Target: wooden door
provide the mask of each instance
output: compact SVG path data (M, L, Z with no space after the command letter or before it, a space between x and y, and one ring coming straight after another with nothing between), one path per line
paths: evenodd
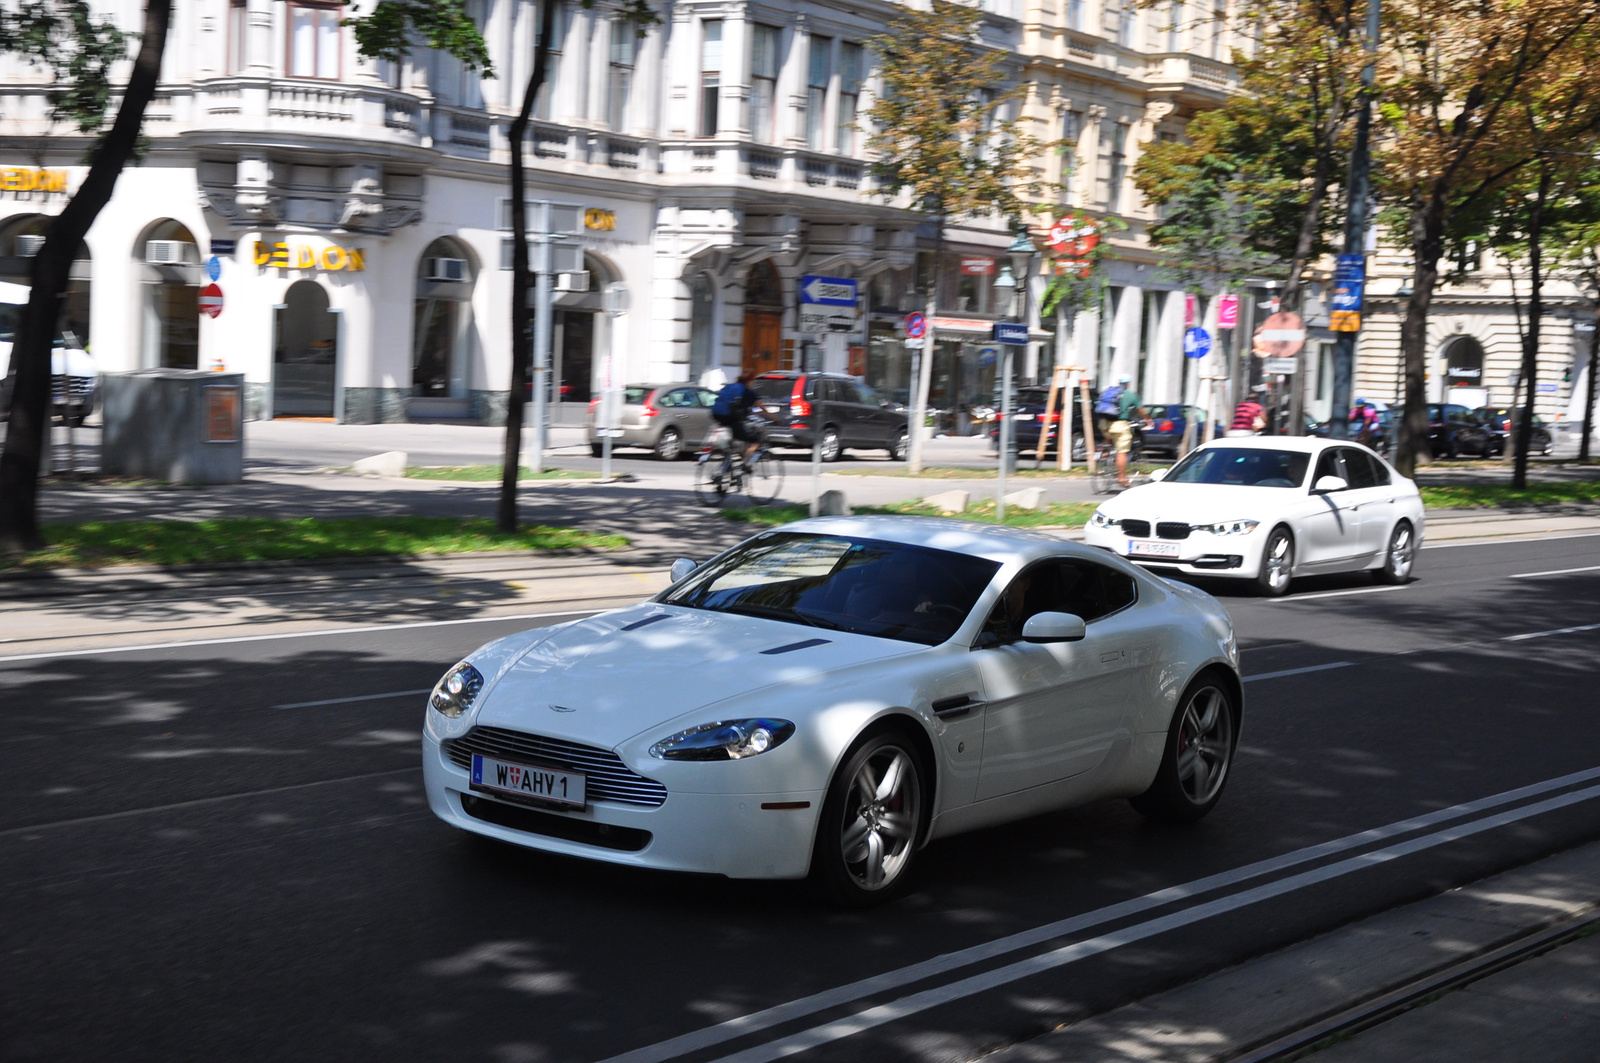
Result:
M780 369L781 312L747 309L745 312L743 330L742 368L757 373L763 373Z

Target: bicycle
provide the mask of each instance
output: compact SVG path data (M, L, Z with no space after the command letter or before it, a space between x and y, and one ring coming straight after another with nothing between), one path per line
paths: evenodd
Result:
M1134 467L1143 460L1142 442L1136 438L1128 456L1129 474L1129 484L1123 485L1117 481L1116 456L1113 444L1108 440L1101 440L1096 446L1096 457L1092 479L1092 488L1096 494L1108 494L1151 481L1147 474L1137 472Z
M781 490L784 477L783 463L762 443L746 463L740 456L741 448L732 446L726 428L714 427L703 446L697 460L694 488L698 500L706 506L720 506L729 494L744 493L754 505L767 505L774 501Z

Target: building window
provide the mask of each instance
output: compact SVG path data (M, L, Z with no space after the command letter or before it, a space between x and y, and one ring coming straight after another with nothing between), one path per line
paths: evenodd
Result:
M715 137L719 129L719 115L720 77L722 69L722 20L706 20L702 22L703 36L701 67L701 106L699 135L703 137Z
M547 57L546 75L535 102L535 118L547 121L552 119L553 105L562 65L562 55L565 35L568 27L568 11L566 3L557 3L552 18L551 42Z
M1125 47L1133 47L1137 12L1132 0L1124 0L1118 9L1117 20L1117 43Z
M229 7L227 30L227 58L226 69L231 74L245 73L248 63L248 10L245 0L232 0Z
M1083 31L1085 0L1068 0L1067 9L1067 24L1069 29Z
M1077 166L1077 156L1082 130L1082 113L1077 111L1067 110L1062 117L1061 138L1062 142L1060 150L1061 160L1060 184L1067 185Z
M292 77L337 80L340 76L340 27L341 11L340 7L290 3L288 7L289 19L288 75Z
M751 50L751 134L755 140L765 143L777 143L778 137L775 126L776 108L776 85L780 36L779 28L755 23L753 27Z
M842 155L851 155L855 153L857 109L864 65L863 49L859 44L842 43L840 47L840 87L836 131L836 151Z
M810 37L808 61L808 81L806 111L806 143L809 150L823 151L825 139L825 107L831 72L831 60L832 38L814 35Z
M1171 0L1169 7L1169 22L1167 30L1166 52L1175 53L1181 51L1181 28L1183 17L1183 5L1182 0Z
M611 22L611 32L607 119L610 129L621 131L626 127L637 48L638 37L632 23L618 19Z
M689 380L696 381L717 362L714 358L714 291L710 277L704 273L697 273L693 279L691 288L690 367Z
M1117 212L1122 209L1123 191L1127 169L1126 149L1128 125L1102 120L1100 149L1103 160L1105 182L1099 197L1108 211Z

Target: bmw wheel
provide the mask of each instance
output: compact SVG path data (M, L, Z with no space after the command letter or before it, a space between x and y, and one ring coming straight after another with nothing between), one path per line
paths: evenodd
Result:
M1279 526L1269 536L1264 549L1257 581L1261 593L1270 597L1279 597L1287 592L1292 578L1295 552L1293 538L1288 529Z
M909 874L926 818L921 757L912 742L900 732L888 732L870 737L845 758L844 764L831 782L818 826L811 870L812 879L831 899L848 906L879 904L903 893L909 884Z
M683 450L681 435L676 428L667 427L662 430L655 443L654 450L657 459L666 462L676 461L681 455Z
M1131 801L1136 810L1149 818L1178 823L1194 823L1208 814L1220 798L1237 748L1240 712L1228 687L1213 673L1204 674L1185 692L1171 724L1160 767L1149 789Z
M1396 585L1408 582L1415 560L1416 548L1413 528L1408 521L1402 520L1397 523L1391 533L1384 562L1378 573L1378 577L1383 583Z

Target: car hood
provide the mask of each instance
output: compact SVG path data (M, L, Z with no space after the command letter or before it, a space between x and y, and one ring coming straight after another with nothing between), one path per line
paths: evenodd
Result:
M1303 489L1156 482L1139 486L1126 492L1099 507L1111 519L1181 520L1191 524L1205 524L1220 521L1246 519L1264 520L1277 513L1294 500L1304 497Z
M737 696L755 694L766 688L806 683L826 673L923 649L920 645L745 616L647 603L562 626L532 644L498 676L486 694L474 722L611 748L644 731ZM826 641L775 653L779 649L814 640ZM739 712L759 712L755 702ZM666 618L639 624L660 614Z

